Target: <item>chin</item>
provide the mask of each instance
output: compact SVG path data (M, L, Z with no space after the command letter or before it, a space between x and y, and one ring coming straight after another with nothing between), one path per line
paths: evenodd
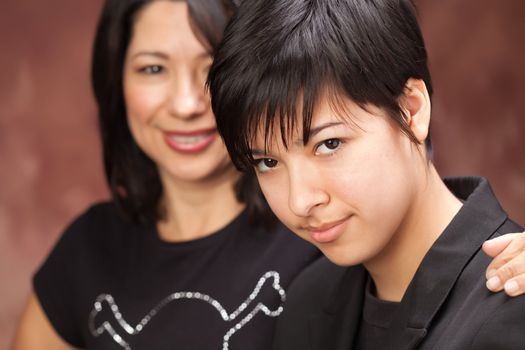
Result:
M186 160L176 159L167 164L165 161L163 167L166 173L172 178L187 181L201 181L214 178L215 177L220 177L228 168L231 163L228 158L224 159L220 159L216 156L208 156L204 157L200 157L196 159L190 159Z
M346 267L351 266L362 264L366 259L361 252L355 254L355 249L348 248L342 247L327 248L323 247L324 248L320 248L324 255L333 263L337 265Z
M185 182L198 182L210 180L211 181L212 180L217 176L214 176L215 172L213 171L198 171L201 169L195 169L197 170L191 171L172 173L173 178L181 180Z

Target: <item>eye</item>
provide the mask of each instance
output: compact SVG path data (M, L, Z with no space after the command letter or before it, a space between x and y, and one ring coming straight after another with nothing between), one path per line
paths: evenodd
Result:
M339 139L335 138L333 139L329 139L322 142L316 147L315 152L316 154L327 155L334 154L340 147L342 143L343 142Z
M157 74L161 73L164 69L162 66L158 65L150 65L141 69L141 71L147 74Z
M278 162L277 160L269 158L262 158L260 159L256 159L254 165L257 171L261 173L264 173L269 171L277 166Z

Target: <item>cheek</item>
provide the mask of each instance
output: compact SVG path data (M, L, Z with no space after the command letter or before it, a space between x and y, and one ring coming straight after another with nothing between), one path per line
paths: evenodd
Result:
M288 226L291 224L292 214L288 206L288 191L287 184L278 178L277 174L267 174L269 175L258 176L258 180L263 194L267 201L271 209L281 222Z
M133 138L137 144L147 155L153 159L155 158L154 153L155 145L160 142L158 130L155 123L157 116L161 110L162 102L162 92L151 86L146 86L135 83L129 83L125 82L124 96L126 107L128 125Z
M411 203L415 187L414 179L413 164L409 158L405 157L405 153L393 147L384 147L380 150L369 153L367 158L361 160L359 169L353 172L348 178L348 183L339 185L340 196L350 200L350 204L354 206L365 224L377 234L392 232L400 225L407 210ZM391 146L390 143L384 146Z
M387 217L406 200L407 192L410 188L412 175L410 170L412 166L403 149L404 145L397 143L387 132L371 139L370 142L361 142L348 149L344 155L343 167L333 167L328 175L322 176L329 180L324 182L331 188L330 193L336 193L338 198L349 205L369 219L373 218L376 222L378 217Z
M146 86L131 82L125 82L126 85L124 89L124 96L127 112L130 119L140 123L147 123L151 121L159 111L163 105L165 98L165 90L160 86Z

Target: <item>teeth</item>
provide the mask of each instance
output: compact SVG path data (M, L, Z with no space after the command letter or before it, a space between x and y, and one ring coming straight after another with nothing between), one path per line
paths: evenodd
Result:
M201 134L203 135L187 136L170 136L171 139L178 143L190 144L195 143L201 142L203 140L209 137L209 135L207 134Z

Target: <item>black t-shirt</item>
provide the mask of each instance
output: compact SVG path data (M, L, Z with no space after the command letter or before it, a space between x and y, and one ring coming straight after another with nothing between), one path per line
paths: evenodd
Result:
M386 335L391 325L392 317L397 311L399 306L399 302L392 302L381 300L375 296L375 290L373 282L369 276L366 287L360 326L356 341L355 350L381 350L390 349L389 344L385 344Z
M296 237L281 225L271 231L249 226L244 212L218 232L204 238L182 243L172 243L160 240L155 227L146 228L132 225L121 219L112 203L95 205L75 221L66 231L34 278L34 289L45 313L60 336L73 346L91 349L145 349L152 350L201 349L205 350L224 349L270 349L276 317L280 314L287 286L296 275L320 255L314 247Z

